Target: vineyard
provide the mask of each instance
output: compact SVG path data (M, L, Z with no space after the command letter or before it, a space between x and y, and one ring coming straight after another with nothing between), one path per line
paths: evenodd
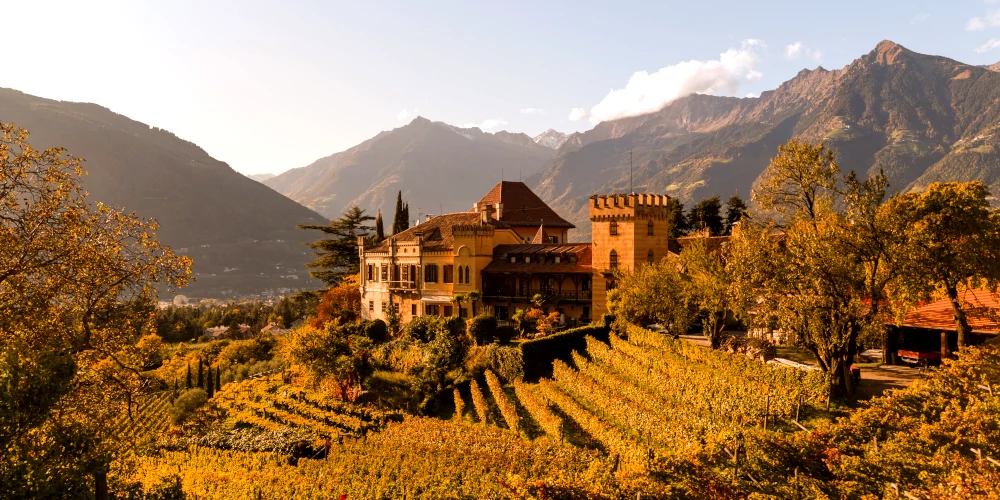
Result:
M795 422L808 412L825 412L829 387L825 374L770 366L745 357L703 348L639 328L630 328L622 336L611 334L609 345L588 337L586 353L573 353L573 366L556 359L552 379L544 379L534 385L512 380L516 400L511 399L493 373L485 373L490 397L503 418L498 420L484 392L474 380L470 387L474 420L499 425L529 438L535 437L521 430L531 426L554 441L586 446L592 443L622 462L623 468L642 474L658 468L661 464L704 451L739 446L749 429L794 429ZM460 408L470 407L456 391L456 405ZM523 409L524 421L518 415L517 406Z
M574 496L590 495L601 499L600 492L614 491L618 485L613 473L614 464L600 453L540 442L531 443L501 429L421 417L410 417L401 423L391 423L383 431L334 445L325 460L299 460L295 467L279 454L213 450L199 446L184 451L164 452L158 457L146 457L140 463L135 475L146 484L155 484L172 474L179 474L185 492L200 498L336 498L343 493L352 498L378 499L385 498L431 499L444 498L512 498L516 492L542 489L569 492Z
M712 350L635 327L625 327L602 342L588 336L585 350L553 363L552 376L534 384L502 379L490 371L444 394L455 407L450 419L406 416L346 403L277 380L253 379L225 385L211 401L221 413L221 427L162 447L157 454L137 456L131 478L149 487L177 477L185 492L196 497L261 498L501 498L734 498L757 494L765 498L835 498L878 497L888 488L925 494L913 498L956 497L953 492L976 491L982 482L1000 479L989 462L972 461L969 450L996 455L995 430L985 432L933 420L954 412L968 411L960 419L982 421L997 404L991 384L997 373L957 364L948 378L971 378L964 386L936 383L908 389L910 395L878 400L871 408L840 419L829 411L829 383L826 374L765 364L743 356ZM969 399L966 407L954 407L955 393L979 387L986 399ZM930 469L953 476L949 483L936 483L918 472ZM151 399L138 411L154 413L166 403ZM295 444L310 441L310 454L297 454ZM935 433L947 435L949 445L935 444ZM909 450L912 441L920 440L923 455ZM887 412L900 416L890 426L882 415ZM1000 353L979 353L982 359L997 360ZM920 470L910 464L930 459Z
M383 412L325 397L298 387L266 378L257 378L229 384L217 393L212 401L225 412L226 420L224 426L229 428L252 427L269 431L277 431L289 428L310 434L316 438L359 437L370 431L382 428L387 421L401 418L398 413Z

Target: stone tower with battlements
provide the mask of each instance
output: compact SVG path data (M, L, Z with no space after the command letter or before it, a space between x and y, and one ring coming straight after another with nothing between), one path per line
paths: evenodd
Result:
M625 195L595 195L590 197L590 219L592 224L593 318L597 319L607 312L607 292L614 288L614 269L632 270L638 265L657 261L667 256L670 231L670 213L668 205L669 196L663 195L633 193Z

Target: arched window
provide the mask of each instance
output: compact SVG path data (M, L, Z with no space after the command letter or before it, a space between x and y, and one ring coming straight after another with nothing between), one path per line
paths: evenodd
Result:
M609 232L611 236L615 236L618 235L618 226L617 221L613 220L610 223L609 228Z
M465 266L465 283L467 284L471 284L470 275L470 270L469 266Z
M457 283L459 284L463 284L464 282L464 278L463 267L458 265L457 270Z
M654 224L652 220L647 221L647 235L649 236L653 236L654 234Z
M654 263L654 253L652 249L649 249L647 253L647 261L650 265Z
M615 250L611 250L609 257L609 268L612 269L617 269L618 265L618 255L616 251Z

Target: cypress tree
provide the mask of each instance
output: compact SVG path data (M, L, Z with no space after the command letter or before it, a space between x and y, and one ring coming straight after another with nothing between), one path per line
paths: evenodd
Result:
M406 218L403 212L403 203L400 190L397 195L393 225L392 230L392 234L394 235L406 229L403 225Z
M192 386L192 377L191 372L190 363L187 364L186 383L185 388L189 390Z
M178 380L175 376L173 391L174 390L175 394L178 390Z
M221 368L217 367L216 372L215 385L215 389L217 390L221 389L222 386L221 381Z
M403 209L402 226L402 230L407 230L410 226L410 216L408 203L405 203Z
M205 387L204 382L204 378L203 367L200 357L198 363L197 385L200 389Z
M209 398L213 397L214 393L214 380L212 374L212 369L209 365L208 370L206 385L206 391Z
M385 238L381 211L379 208L375 222L375 239L376 243L383 241Z

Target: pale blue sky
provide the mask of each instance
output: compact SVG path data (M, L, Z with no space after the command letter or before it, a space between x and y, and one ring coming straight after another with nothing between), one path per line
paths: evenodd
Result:
M977 65L1000 61L1000 0L933 1L743 2L690 1L653 4L625 2L298 2L204 1L122 2L32 0L27 2L3 1L3 28L7 57L0 71L0 85L43 97L96 103L199 144L212 155L244 173L280 172L352 146L382 131L401 126L417 114L458 125L476 124L535 135L550 127L567 132L589 129L595 119L640 112L692 90L742 96L774 88L805 67L839 68L872 49L881 39L890 39L918 52L942 55ZM639 70L655 74L647 78L629 79Z

